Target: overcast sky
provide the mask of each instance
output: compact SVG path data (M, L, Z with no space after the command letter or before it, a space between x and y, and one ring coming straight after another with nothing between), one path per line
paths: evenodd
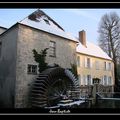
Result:
M120 16L120 9L40 9L42 10L62 27L66 32L70 32L74 37L78 37L78 32L85 29L86 33L87 40L96 44L97 44L98 38L98 28L101 17L106 13L115 12ZM6 27L8 28L17 22L20 21L36 10L38 9L0 9L0 26Z

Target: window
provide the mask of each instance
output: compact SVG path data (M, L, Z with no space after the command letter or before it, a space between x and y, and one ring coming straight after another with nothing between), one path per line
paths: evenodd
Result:
M108 77L108 85L112 85L112 78L110 77Z
M86 77L87 76L83 75L83 80L82 78L83 82L82 80L83 85L84 85L88 84L86 82Z
M56 43L54 41L50 41L50 46L49 44L50 50L49 48L50 54L51 57L56 57Z
M34 65L28 64L28 66L27 70L28 74L37 74L37 65Z
M43 20L47 23L46 24L50 25L49 20L45 19Z
M107 62L104 62L104 70L107 70Z
M96 61L96 70L99 70L99 61Z
M85 58L85 67L87 68L91 68L92 67L91 60L90 58Z
M80 67L80 56L77 56L77 66Z
M111 63L108 63L108 67L110 68L107 69L111 70Z
M0 41L0 58L1 56L1 55L2 43Z
M107 77L108 76L104 75L104 84L106 87L107 83Z
M104 62L104 70L111 70L111 63L110 62L108 63L109 62Z
M91 85L91 75L87 75L87 85Z
M90 68L90 58L87 58L87 67Z

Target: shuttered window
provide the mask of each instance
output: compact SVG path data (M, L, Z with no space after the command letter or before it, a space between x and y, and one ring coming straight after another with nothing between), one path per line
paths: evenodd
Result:
M77 66L80 67L80 56L77 56Z
M109 75L108 80L108 85L112 85L112 79Z
M108 76L104 75L104 84L106 87L107 83L107 77Z
M91 85L91 75L87 75L86 79L87 77L87 85Z
M50 41L49 47L49 51L50 57L56 57L56 43L54 41Z
M92 60L89 58L85 58L85 67L88 68L92 68Z
M83 75L83 85L86 85L86 77L87 76Z
M107 62L104 62L104 70L107 70Z
M108 70L111 70L112 66L111 68L111 63L108 63Z

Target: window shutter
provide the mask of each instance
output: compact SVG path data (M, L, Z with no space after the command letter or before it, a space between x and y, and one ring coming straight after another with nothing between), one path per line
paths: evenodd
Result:
M112 79L110 75L108 78L108 85L112 85Z
M85 68L87 68L87 58L85 56Z
M104 70L106 70L106 62L104 62Z
M110 77L106 76L107 85L109 85L109 78Z
M77 56L77 64L79 68L80 66L80 56Z
M86 76L84 74L83 79L83 85L86 85Z
M83 79L81 74L81 85L83 85Z
M102 78L102 85L104 85L104 75Z
M92 59L90 59L90 68L92 68Z
M56 57L56 42L52 41L50 41L49 46L49 55L52 57Z
M83 76L83 85L85 85L85 76Z
M104 85L107 85L108 84L107 77L108 76L104 75Z
M111 85L113 85L113 81L111 76Z
M109 70L109 64L110 63L106 62L106 70Z
M90 74L91 80L91 86L93 83L92 76Z
M108 85L110 85L110 77L108 77Z
M106 76L106 85L108 85L108 76Z
M112 62L111 64L111 72L113 69L112 70L113 67Z
M109 63L109 70L111 70L112 66L111 68L111 63Z
M85 85L87 85L88 84L87 77L86 75L85 77Z

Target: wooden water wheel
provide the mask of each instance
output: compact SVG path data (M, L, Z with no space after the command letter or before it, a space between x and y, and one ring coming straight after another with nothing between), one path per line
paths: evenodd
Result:
M60 68L61 67L57 67L55 68L50 68L41 73L34 81L32 84L32 86L30 94L30 100L32 107L49 107L57 105L57 103L61 100L69 97L69 99L72 99L72 96L68 95L68 91L79 91L79 84L77 80L72 73L72 72L66 69ZM80 96L78 95L77 95L76 98Z

